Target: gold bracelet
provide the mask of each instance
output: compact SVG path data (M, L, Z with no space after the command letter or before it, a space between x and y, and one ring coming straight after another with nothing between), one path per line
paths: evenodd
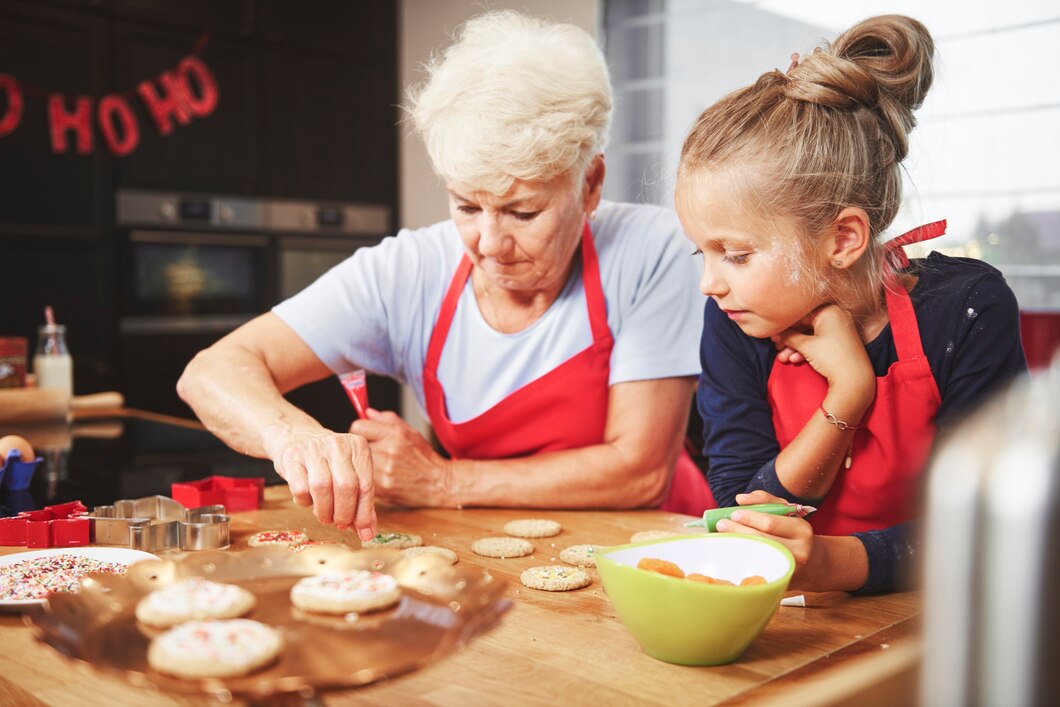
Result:
M861 428L862 425L858 424L851 424L838 418L833 414L826 411L822 405L820 409L828 423L835 425L840 431L855 430Z

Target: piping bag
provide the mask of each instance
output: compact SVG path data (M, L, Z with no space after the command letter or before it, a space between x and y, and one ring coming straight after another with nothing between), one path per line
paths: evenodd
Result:
M707 532L716 532L716 525L718 521L730 518L735 511L742 510L754 511L777 515L803 517L815 511L815 507L797 504L771 503L769 504L760 504L719 508L704 511L702 519L688 522L683 525L687 527L705 527Z
M367 419L368 399L368 395L366 383L366 373L364 369L359 369L339 375L339 379L343 386L360 419Z

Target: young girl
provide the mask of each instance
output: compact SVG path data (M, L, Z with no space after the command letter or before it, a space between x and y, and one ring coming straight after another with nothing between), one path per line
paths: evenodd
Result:
M698 391L711 489L719 506L784 501L818 507L807 521L740 510L720 530L773 536L793 550L798 567L793 586L811 590L886 591L898 587L916 552L916 537L907 521L915 517L916 486L938 426L1026 368L1015 299L998 271L979 261L932 254L923 260L907 261L900 246L942 235L946 223L933 223L888 241L880 236L893 221L901 203L900 161L906 156L914 115L932 82L933 41L923 24L903 16L880 16L863 21L840 36L833 45L794 62L787 72L768 71L755 84L732 93L702 113L683 145L675 202L685 231L704 256L701 290L708 296L701 347L703 371Z

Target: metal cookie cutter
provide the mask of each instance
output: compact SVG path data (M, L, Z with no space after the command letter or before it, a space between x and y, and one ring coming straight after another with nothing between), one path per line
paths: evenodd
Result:
M178 502L165 496L158 495L132 500L120 500L109 506L96 506L88 517L92 523L92 542L101 545L116 545L149 552L169 549L192 550L222 549L230 545L230 520L223 505L214 505L188 509Z

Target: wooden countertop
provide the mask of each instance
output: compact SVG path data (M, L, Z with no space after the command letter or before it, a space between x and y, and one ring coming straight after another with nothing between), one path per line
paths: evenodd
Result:
M618 621L593 569L594 584L576 592L552 593L529 590L519 583L518 574L529 566L551 563L565 546L584 543L607 545L625 543L633 532L657 528L679 529L687 517L658 511L577 512L482 509L447 510L379 508L380 530L420 533L426 544L440 544L456 551L462 563L474 563L509 581L514 605L497 627L464 649L412 674L366 687L323 694L324 705L427 704L433 705L598 703L679 704L753 704L802 689L811 704L826 704L815 682L841 672L860 686L883 678L865 663L888 653L898 661L900 694L912 695L911 674L918 651L918 593L856 598L842 593L807 595L807 608L780 607L769 625L741 658L728 666L695 668L672 665L648 657ZM37 641L18 613L0 614L0 703L27 705L207 705L211 700L144 691L70 661ZM248 536L262 529L305 527L312 539L345 541L359 547L355 536L319 524L308 510L293 505L285 486L268 488L263 509L233 515L232 548L244 548ZM521 517L551 517L565 528L559 536L534 541L538 551L531 557L504 560L479 557L470 551L470 543L479 538L502 533L504 522ZM0 547L0 555L22 550Z

